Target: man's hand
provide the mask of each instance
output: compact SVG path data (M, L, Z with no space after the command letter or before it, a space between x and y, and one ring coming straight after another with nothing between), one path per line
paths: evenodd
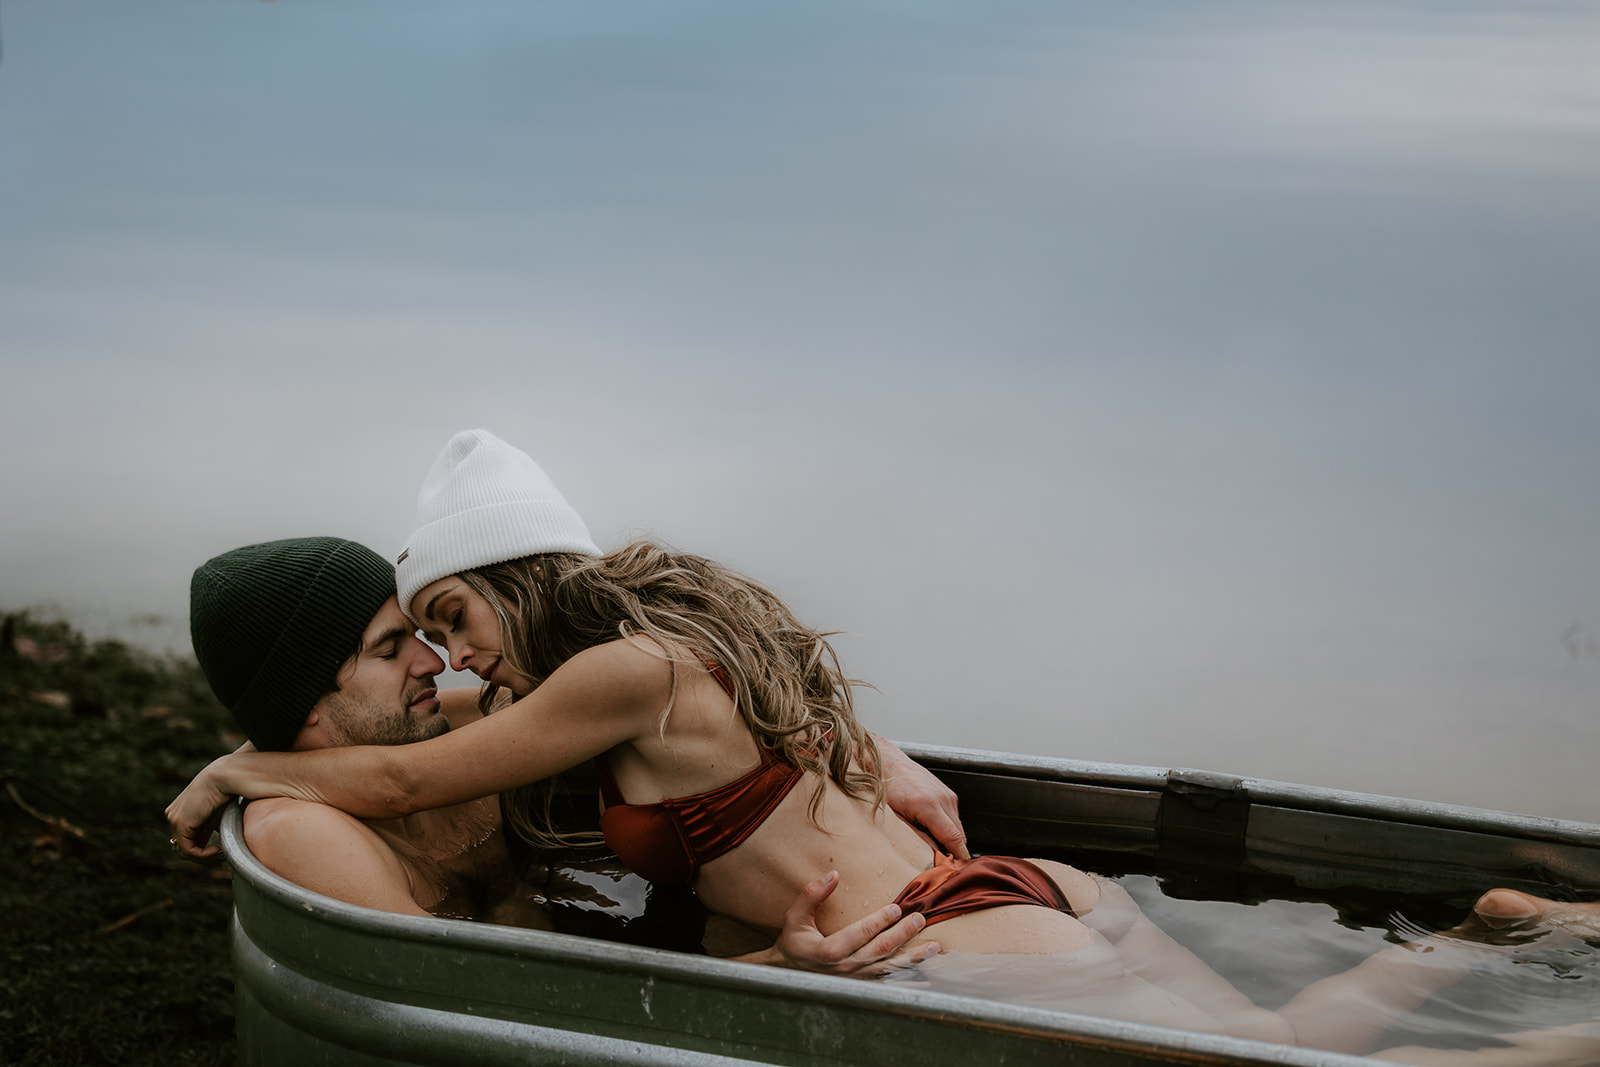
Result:
M960 821L957 795L925 768L908 757L892 742L877 735L872 735L880 753L887 802L890 808L907 821L925 830L950 854L961 859L970 858L965 833Z
M847 977L870 978L895 970L913 966L943 951L938 941L924 942L907 951L906 946L926 925L923 915L914 913L901 920L899 905L891 904L827 937L816 927L816 911L838 886L838 872L832 872L808 884L786 914L784 927L776 945L766 951L739 958L743 960Z

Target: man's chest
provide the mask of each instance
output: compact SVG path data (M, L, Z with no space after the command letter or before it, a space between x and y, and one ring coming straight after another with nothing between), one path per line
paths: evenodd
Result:
M421 814L401 830L385 827L373 827L393 850L405 870L418 905L434 912L445 901L473 895L510 878L510 863L501 829L497 798L487 798Z

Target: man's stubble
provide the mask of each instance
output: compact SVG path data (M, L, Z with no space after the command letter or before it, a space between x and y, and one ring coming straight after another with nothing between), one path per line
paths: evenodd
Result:
M408 689L399 706L382 703L354 694L340 691L328 696L326 709L328 733L338 746L408 744L438 736L448 731L450 726L444 715L437 712L422 720L414 712L411 704L433 685L429 680Z

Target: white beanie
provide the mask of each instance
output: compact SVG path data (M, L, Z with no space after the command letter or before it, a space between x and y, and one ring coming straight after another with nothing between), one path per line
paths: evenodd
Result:
M543 553L601 554L583 522L540 467L529 456L484 429L464 431L453 436L435 462L419 492L415 530L395 563L399 606L411 617L410 600L422 589L441 578L486 565Z

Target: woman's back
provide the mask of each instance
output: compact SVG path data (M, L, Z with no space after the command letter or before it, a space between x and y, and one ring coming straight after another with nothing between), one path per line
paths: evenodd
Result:
M709 908L758 929L780 929L784 911L802 887L829 869L841 870L841 886L818 916L824 931L847 923L893 899L908 880L927 866L933 852L911 828L871 800L852 798L827 779L813 822L811 804L820 776L803 772L798 783L733 851L703 864L694 886ZM685 650L675 649L669 655L652 641L627 642L638 656L652 656L661 666L640 676L654 676L654 695L665 716L659 728L616 747L601 757L625 801L648 806L667 798L690 797L727 785L761 766L765 756L722 685Z
M840 885L818 912L818 925L825 933L842 927L896 899L909 882L931 866L935 852L924 838L881 805L846 794L836 783L808 771L740 845L701 866L694 886L709 909L753 927L774 932L781 928L788 902L821 873L837 869ZM667 653L653 642L641 641L611 654L656 657L661 667L635 676L650 679L663 712L672 704L660 728L616 747L601 757L626 802L645 806L670 798L693 797L734 782L762 765L765 756L716 675L680 649ZM982 951L1058 951L1086 945L1089 935L1071 916L1044 908L995 907L941 924L939 940ZM1063 888L1092 903L1093 886L1086 883ZM814 811L812 802L819 780L823 790ZM1019 929L1018 915L1029 920Z

